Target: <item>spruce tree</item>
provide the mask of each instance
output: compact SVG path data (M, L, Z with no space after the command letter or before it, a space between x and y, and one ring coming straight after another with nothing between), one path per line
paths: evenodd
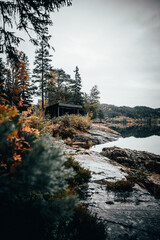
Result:
M50 71L51 73L51 69L52 69L50 64L52 55L50 55L49 50L49 46L48 42L51 37L48 33L48 28L46 27L44 27L43 32L42 38L41 38L38 46L35 53L35 59L34 63L35 67L34 66L33 73L34 83L39 85L37 87L35 90L35 94L38 96L41 96L42 105L42 109L44 109L44 103L46 98L47 100L47 88L48 82L51 76ZM45 40L44 42L44 39L47 39L47 41Z
M75 81L74 79L72 88L73 94L73 103L78 105L82 105L83 100L82 99L82 95L81 88L82 90L81 77L79 71L79 69L77 65L75 71L74 69L75 75Z
M91 118L96 118L97 116L98 111L100 102L99 101L100 97L99 95L100 93L96 84L95 86L93 86L90 92L90 110L93 114L93 117Z

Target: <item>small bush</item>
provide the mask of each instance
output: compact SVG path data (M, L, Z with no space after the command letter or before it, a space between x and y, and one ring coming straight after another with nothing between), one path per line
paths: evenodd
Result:
M127 176L126 177L128 181L130 181L134 183L143 182L143 181L146 177L146 173L141 171L141 170L137 171L133 172L135 173L131 173Z
M134 182L129 180L125 180L124 179L114 182L107 182L107 189L109 190L122 192L126 191L131 192L134 185Z
M71 146L73 143L73 139L72 139L68 137L68 138L65 139L64 143L67 145Z
M45 116L42 110L37 110L34 114L30 115L27 119L28 120L28 124L29 124L31 128L34 128L38 130L41 136L42 135L47 133L52 134L53 128L53 122L52 124L51 120L45 118Z
M62 138L66 138L68 137L73 138L74 135L79 131L85 132L90 127L91 123L91 121L89 117L87 116L73 115L66 115L61 117L55 118L53 120L54 125L53 128L53 136L56 136L58 133Z
M87 130L90 126L91 125L91 121L89 117L88 116L72 115L70 117L70 122L71 126L72 126L76 129L84 132L87 131Z
M94 145L93 144L92 140L91 140L87 142L87 147L90 148Z
M80 166L78 162L73 160L72 156L71 158L70 156L66 162L65 161L65 166L68 168L72 167L73 168L75 172L75 176L71 178L68 178L68 182L70 187L72 188L78 185L84 184L84 183L88 182L91 177L91 172L88 170L87 170Z
M58 239L65 240L88 240L90 239L95 240L99 239L100 240L106 240L107 234L105 228L105 224L102 220L97 218L97 216L91 214L86 207L82 206L80 206L75 209L75 212L71 221L66 224L62 223L59 227L58 231L57 232L57 238L54 240L60 240Z

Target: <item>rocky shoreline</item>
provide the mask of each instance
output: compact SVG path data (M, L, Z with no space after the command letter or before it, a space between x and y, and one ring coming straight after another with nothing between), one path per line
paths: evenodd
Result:
M139 178L137 181L137 183L144 187L152 194L157 198L160 198L160 156L149 152L132 150L130 149L124 149L117 147L112 147L108 148L103 148L102 150L102 154L112 160L127 167L127 172L129 172L135 175L137 174L142 175L143 173L143 177Z
M108 142L114 141L118 139L120 136L121 135L117 132L111 129L110 129L102 124L92 124L90 128L86 133L82 133L76 134L76 135L73 140L74 140L74 148L76 144L77 148L79 146L84 148L88 148L88 144L90 141L91 145L90 143L91 147L93 145L102 144Z
M154 156L149 153L143 152L143 156L139 160L138 156L142 156L142 153L134 152L132 154L127 150L116 150L120 153L114 155L117 156L117 162L112 154L107 157L96 152L86 149L88 145L88 141L92 141L93 144L102 143L115 140L119 137L119 134L115 132L109 132L110 130L98 125L99 126L93 125L89 132L75 138L75 143L71 146L64 144L64 141L60 141L66 153L74 157L75 161L79 162L81 166L91 171L92 177L89 183L81 186L78 190L80 194L82 203L88 206L88 209L99 218L103 219L106 224L106 228L108 235L107 239L125 240L130 239L149 240L151 239L156 240L160 239L160 231L159 227L160 221L160 200L155 198L155 192L159 192L160 181L159 180L159 174L151 170L150 173L146 173L145 182L136 182L131 192L126 191L120 192L116 192L108 189L107 182L114 182L127 179L127 177L130 173L135 174L137 170L131 166L135 164L135 158L137 158L137 165L140 162L144 164L146 156L150 163L147 168L158 171L156 167L159 163L159 158L155 161ZM125 165L122 163L127 159ZM156 166L152 162L156 162ZM132 155L131 159L128 158ZM133 154L135 155L133 159ZM107 153L107 149L105 149Z
M78 190L78 192L81 197L81 202L86 205L92 214L96 215L105 222L108 235L107 239L126 240L136 239L143 240L158 240L160 235L160 231L159 227L160 221L160 200L156 199L143 187L137 184L133 188L132 192L122 191L124 192L118 192L112 191L107 188L107 182L111 181L115 182L126 178L128 174L126 167L114 161L107 158L96 152L84 149L70 148L66 147L65 151L74 157L75 161L79 162L81 166L91 171L92 177L89 183L81 186Z
M127 173L135 175L140 172L143 172L143 177L141 181L137 180L137 183L148 190L149 192L157 198L160 198L160 156L155 154L144 151L139 151L128 149L124 149L117 147L112 147L108 148L104 148L101 154L109 160L111 164L115 165L116 163L126 167L124 171ZM71 153L77 151L80 156L80 152L85 152L81 149L87 149L93 145L102 144L107 142L116 141L120 137L119 133L109 128L102 124L92 124L91 128L85 133L81 133L75 136L73 141L71 145L67 147ZM89 144L91 141L91 145ZM91 155L91 151L89 151Z

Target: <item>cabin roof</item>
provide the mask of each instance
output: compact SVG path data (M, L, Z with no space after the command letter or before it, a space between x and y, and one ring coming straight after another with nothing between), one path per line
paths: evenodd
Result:
M81 109L83 107L80 105L69 104L61 103L57 103L49 106L50 107L64 107L68 108L66 107L71 108L77 108Z

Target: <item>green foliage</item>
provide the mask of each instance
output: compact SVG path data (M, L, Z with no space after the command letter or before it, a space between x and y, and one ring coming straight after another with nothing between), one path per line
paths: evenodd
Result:
M70 187L72 188L85 183L88 182L91 177L91 172L88 170L87 170L80 166L78 162L73 160L72 156L71 158L70 156L66 162L65 161L65 166L68 168L73 168L76 174L71 178L68 178L67 180L69 184Z
M98 240L98 239L102 240L106 240L107 238L107 234L105 228L105 223L101 220L97 218L98 217L94 215L89 212L86 207L82 206L80 206L75 209L75 212L73 216L73 219L67 223L63 223L59 226L55 240L91 240Z

